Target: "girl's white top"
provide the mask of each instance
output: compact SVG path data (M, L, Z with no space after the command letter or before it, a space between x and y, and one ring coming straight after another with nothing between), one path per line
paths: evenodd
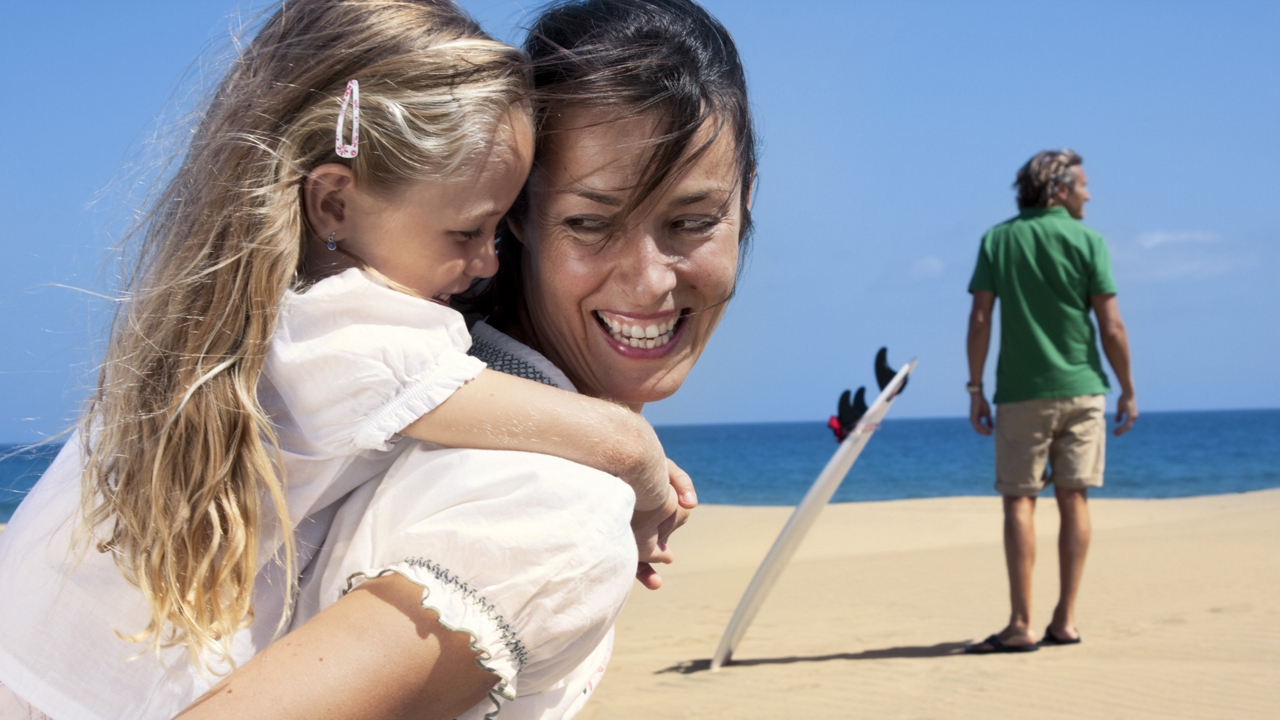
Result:
M297 568L306 567L325 538L340 499L390 466L411 442L396 443L397 432L444 401L486 366L466 353L472 342L461 316L449 308L390 290L356 269L320 281L304 293L286 292L259 390L260 401L275 422L287 484L287 507L298 538ZM113 560L77 535L84 437L75 434L18 509L0 541L0 683L56 720L170 718L204 692L218 678L206 676L188 662L185 647L170 647L157 654L120 637L144 630L151 616L142 594L124 579ZM259 547L260 568L254 585L254 622L234 637L232 654L239 665L270 643L283 615L283 579L278 528L268 519Z
M636 544L629 525L635 500L632 490L619 479L556 457L531 453L449 449L415 442L379 480L362 485L341 505L322 549L304 576L293 624L298 626L369 578L395 573L422 587L422 606L437 614L442 625L471 635L478 662L500 679L487 698L459 717L468 720L497 716L501 720L553 720L572 717L586 703L604 671L612 648L612 627L632 585L637 563ZM475 353L495 368L570 390L574 389L562 373L537 353L482 323L474 326Z

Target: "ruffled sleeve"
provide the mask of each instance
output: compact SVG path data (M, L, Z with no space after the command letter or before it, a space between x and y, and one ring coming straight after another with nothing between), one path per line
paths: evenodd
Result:
M363 450L389 450L392 438L413 421L431 411L486 367L483 362L466 354L471 342L461 315L450 308L401 293L373 281L361 271L352 269L324 280L302 293L286 293L264 371L298 429L308 442L336 456L351 455Z
M469 634L479 665L499 678L487 701L462 716L465 720L493 717L508 700L550 690L599 652L633 584L638 552L629 525L635 499L630 487L616 478L553 456L519 452L435 449L424 443L408 449L380 481L365 484L350 495L337 514L326 543L302 581L294 622L295 628L366 580L394 572L422 588L422 604L445 628Z

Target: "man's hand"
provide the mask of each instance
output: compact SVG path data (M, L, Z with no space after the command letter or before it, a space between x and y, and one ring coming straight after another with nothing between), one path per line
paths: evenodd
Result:
M1120 314L1115 294L1091 296L1090 300L1097 319L1102 347L1111 365L1121 389L1121 395L1117 402L1115 435L1119 436L1129 432L1138 416L1130 358L1130 350L1125 326Z
M1139 414L1134 396L1130 394L1122 394L1117 402L1115 420L1117 426L1114 431L1115 436L1120 436L1128 432L1132 427Z
M975 431L981 435L988 436L992 434L994 425L991 414L990 408L984 396L980 393L972 393L971 398L971 405L969 419Z
M986 358L989 349L992 321L992 314L997 297L994 292L977 290L973 292L973 299L967 336L967 353L970 387L980 390ZM992 434L993 424L990 408L981 392L971 393L970 421L975 431L981 435L987 436Z

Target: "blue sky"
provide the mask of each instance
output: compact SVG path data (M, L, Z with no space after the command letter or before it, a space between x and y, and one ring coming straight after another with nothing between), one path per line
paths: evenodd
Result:
M1280 24L1280 5L1262 2L1142 3L788 3L721 0L706 5L732 31L745 60L763 147L754 251L743 284L719 332L680 394L645 411L655 424L826 419L842 388L872 383L871 358L882 344L896 363L919 356L918 374L895 412L900 416L942 416L966 413L964 346L968 276L982 231L1015 212L1010 183L1018 166L1039 149L1070 146L1084 155L1094 195L1086 222L1108 237L1132 343L1140 406L1144 410L1280 407L1280 171L1280 52L1272 34ZM8 9L0 55L8 96L0 127L10 165L0 182L7 209L0 231L7 262L0 266L0 442L31 441L66 426L91 386L109 303L88 293L110 290L115 271L107 255L164 147L156 138L172 139L199 79L217 77L217 59L239 17L252 18L262 3L217 2L19 3ZM500 39L516 40L536 3L475 0L463 3Z

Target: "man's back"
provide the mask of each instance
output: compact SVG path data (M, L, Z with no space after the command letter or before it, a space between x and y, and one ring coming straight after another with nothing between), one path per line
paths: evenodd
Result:
M993 228L984 236L969 291L993 291L1001 300L1001 347L997 370L996 403L1107 393L1109 386L1101 364L1094 325L1089 319L1090 297L1116 293L1105 242L1099 234L1072 218L1063 207L1027 208L1017 216Z

